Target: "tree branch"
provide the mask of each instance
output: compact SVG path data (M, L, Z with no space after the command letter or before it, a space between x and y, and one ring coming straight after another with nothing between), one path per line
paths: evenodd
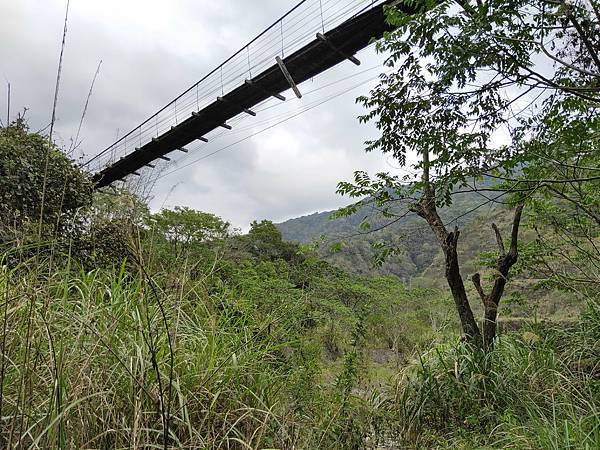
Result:
M516 207L513 221L511 235L511 241L509 253L507 256L511 258L511 262L510 265L512 266L516 261L518 250L518 238L519 230L524 204L520 204Z
M536 180L524 179L517 179L499 176L484 172L483 174L489 177L506 181L521 183L528 183L551 184L563 184L569 182L586 182L591 181L600 180L600 176L593 176L584 178L564 179L540 179Z
M500 257L504 257L506 256L504 244L500 231L495 223L492 223L492 227L495 233L497 243L499 251Z
M548 186L548 189L553 192L557 195L566 200L572 203L577 207L578 207L591 217L599 226L600 224L600 216L588 208L581 202L574 199L565 194L559 190Z
M591 6L598 21L600 21L600 9L598 6L598 2L595 0L589 0L589 2Z
M591 57L598 69L600 69L600 59L593 44L589 40L586 35L578 20L576 19L571 10L571 6L563 0L562 3L567 15L568 19L570 20L580 36Z
M589 71L585 69L576 66L570 63L559 58L548 51L544 44L542 40L536 41L528 39L524 39L512 38L511 37L494 34L491 35L494 37L503 40L514 42L530 44L538 46L547 57L564 66L583 74L595 77L600 77L600 73Z
M557 90L570 93L580 98L591 101L596 103L600 102L600 98L587 95L579 92L581 89L571 87L558 84L558 83L548 78L533 70L529 67L523 64L518 60L511 55L507 54L508 57L519 67L527 72L533 77L537 78L538 81L541 81L551 87ZM588 88L583 91L591 91ZM591 90L593 92L596 90Z
M481 284L481 278L479 273L474 273L476 274L472 275L471 279L485 307L487 300L487 296L486 296Z

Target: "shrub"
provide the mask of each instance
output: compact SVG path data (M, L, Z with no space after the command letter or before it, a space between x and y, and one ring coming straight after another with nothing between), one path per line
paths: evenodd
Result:
M79 168L56 146L49 143L48 139L40 134L30 132L24 120L20 118L8 127L0 128L0 223L3 229L24 230L28 223L38 223L40 216L48 232L63 231L71 227L78 209L87 206L91 203L92 184L87 175Z

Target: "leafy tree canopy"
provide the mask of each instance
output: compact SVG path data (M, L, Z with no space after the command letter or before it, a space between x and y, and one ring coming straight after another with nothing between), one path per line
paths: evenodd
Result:
M358 203L342 210L340 214L352 214L368 203L375 203L383 216L391 220L412 212L426 220L445 254L447 279L467 338L491 346L493 341L498 307L510 269L518 259L517 243L523 206L528 201L550 194L573 204L597 222L597 195L587 193L583 183L600 180L598 164L598 109L600 105L600 6L597 1L512 0L508 1L425 1L404 1L416 14L404 14L402 6L388 8L388 21L397 28L379 43L378 49L388 55L386 62L388 69L370 95L358 98L368 111L359 120L374 123L381 132L379 137L366 143L367 151L378 150L392 155L401 166L410 166L409 174L402 177L388 173L379 173L373 178L364 172L357 172L353 183L340 183L337 192L361 199ZM466 191L479 192L483 204L508 202L517 204L509 244L505 245L499 229L492 223L498 246L495 278L490 293L484 291L479 274L473 274L472 281L486 309L482 334L473 316L460 271L457 252L460 229L449 230L437 212L437 207L451 204L453 194ZM483 176L499 181L496 186L481 186ZM593 236L588 235L588 244L593 244Z
M477 178L484 174L497 177L509 183L504 188L513 192L529 192L550 186L555 183L540 183L547 175L552 180L563 180L555 171L557 161L563 164L580 155L597 153L600 76L600 9L597 1L565 1L523 0L493 1L428 1L408 2L420 12L409 16L394 8L388 8L388 21L398 27L378 44L378 50L389 55L386 64L390 71L382 75L379 84L369 95L358 99L369 111L359 119L364 122L373 121L381 131L379 138L367 142L367 151L377 150L391 154L403 165L411 165L415 172L402 178L383 173L372 180L363 172L357 173L354 184L341 183L339 191L360 196L378 193L381 201L388 200L391 194L384 189L396 188L399 194L406 196L423 188L419 175L423 168L423 159L411 156L427 150L430 154L427 164L437 191L437 204L449 204L455 186L475 188ZM411 190L406 191L405 182L411 182ZM590 152L582 152L582 146Z
M290 261L296 257L296 253L298 246L292 243L283 241L281 232L270 220L264 220L260 222L255 221L251 223L251 228L246 236L244 237L248 251L254 256L259 259L274 260L281 259Z
M20 226L27 222L37 222L41 215L44 223L52 228L63 229L79 208L88 206L91 202L92 185L86 173L82 171L56 146L49 143L48 138L38 133L30 132L24 120L20 118L9 126L0 130L0 219L5 225Z
M197 211L187 207L175 207L174 210L165 209L158 213L151 216L149 220L151 226L165 236L170 242L188 245L226 238L230 229L230 224L213 214Z

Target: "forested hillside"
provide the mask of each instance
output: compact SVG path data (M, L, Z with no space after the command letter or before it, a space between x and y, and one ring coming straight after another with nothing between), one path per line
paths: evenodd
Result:
M319 254L326 260L348 272L363 275L371 274L394 275L405 281L422 274L433 262L440 249L426 225L418 217L411 215L401 218L388 226L384 226L387 222L375 208L365 207L348 217L335 217L335 211L323 212L288 220L277 225L285 240L307 244L318 244ZM491 216L496 207L478 208L481 204L481 197L476 194L464 194L457 197L451 208L444 208L441 213L442 218L449 223L464 227L477 218ZM380 265L376 264L377 251L372 246L381 243L399 248L398 253L392 256ZM360 230L360 224L369 219L370 228ZM481 226L491 226L483 220ZM482 246L482 251L490 249ZM464 239L469 240L469 234Z

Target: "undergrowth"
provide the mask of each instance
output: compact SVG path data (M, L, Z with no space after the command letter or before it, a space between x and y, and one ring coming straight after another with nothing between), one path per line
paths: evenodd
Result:
M299 289L290 282L290 268L280 261L248 261L233 265L226 261L207 265L210 270L147 274L143 269L134 270L125 261L119 266L87 270L73 261L36 255L13 266L1 266L0 277L2 336L0 411L1 448L360 448L373 431L378 399L354 395L361 369L363 319L344 306L332 310L331 291L315 282L315 288ZM321 374L327 358L323 351L323 332L334 321L342 328L336 344L345 355L343 367L334 383ZM352 294L352 286L346 285L346 294Z
M462 343L436 346L403 372L398 382L396 399L393 408L400 438L407 447L468 448L592 449L600 445L600 305L596 302L591 302L580 323L567 328L544 325L534 326L530 329L500 337L493 352L486 355L477 352Z

